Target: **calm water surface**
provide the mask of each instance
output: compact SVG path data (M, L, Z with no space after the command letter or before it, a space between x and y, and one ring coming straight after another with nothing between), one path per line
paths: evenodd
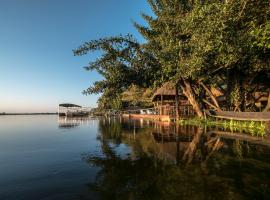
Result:
M67 119L54 116L0 116L0 200L13 200L102 199L131 200L172 199L270 199L270 143L268 139L254 138L239 136L235 139L222 131L211 131L203 127L185 126L178 126L139 120L94 118L80 119Z

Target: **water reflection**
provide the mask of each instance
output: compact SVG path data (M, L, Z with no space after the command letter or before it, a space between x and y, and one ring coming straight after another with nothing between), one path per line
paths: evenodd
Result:
M95 119L96 118L90 117L69 117L59 116L58 119L58 127L61 129L70 129L78 127L84 125L88 125L93 123Z
M99 133L97 138L100 142L103 156L87 156L83 158L92 166L96 166L100 169L97 175L94 183L89 184L89 190L96 193L100 199L194 199L267 199L270 194L270 151L268 139L246 137L241 135L235 138L219 132L200 127L190 126L178 126L174 125L148 121L124 119L103 119L99 120ZM123 151L127 150L117 148L122 144L127 145L130 150L127 154L123 155Z

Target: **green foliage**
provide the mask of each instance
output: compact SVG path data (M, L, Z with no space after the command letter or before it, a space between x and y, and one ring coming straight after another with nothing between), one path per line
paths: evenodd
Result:
M116 98L120 94L125 91L132 85L137 85L140 87L147 87L155 82L156 78L156 73L152 73L160 67L152 56L147 52L142 49L140 45L130 34L125 36L103 38L84 43L84 44L74 51L74 55L81 56L91 52L98 52L101 56L94 61L91 62L84 68L89 71L95 70L103 76L104 80L97 81L91 86L83 92L84 94L103 93L98 103L100 103L99 107L109 107L105 104L111 104L109 101Z
M121 110L123 106L122 103L121 97L119 96L115 97L115 98L111 100L111 105L112 109L117 110Z
M270 15L268 7L270 2L263 0L238 0L236 1L228 1L224 3L220 1L212 1L204 5L197 4L190 14L188 22L190 30L193 32L191 42L197 45L193 52L202 59L203 63L199 63L198 67L203 66L206 64L212 64L209 66L217 67L220 71L219 67L228 68L238 67L242 72L251 72L253 63L250 61L259 62L259 60L253 60L257 54L264 54L264 52L259 49L254 48L254 39L251 35L252 29L250 24L256 23L259 26L264 26L269 18Z
M233 89L230 98L231 96L231 101L232 101L231 103L237 107L241 106L240 105L241 99L243 97L241 97L239 85L236 85L234 89Z
M250 24L251 29L250 33L251 35L254 39L253 44L255 48L259 48L265 51L269 50L270 48L270 24L269 20L263 24L257 25L252 21Z
M100 52L100 57L84 68L88 70L95 70L105 78L95 83L83 92L86 94L103 93L100 102L108 105L111 97L115 97L130 89L133 84L141 88L154 88L163 84L168 81L179 83L182 89L190 88L190 94L184 92L195 108L204 108L208 106L202 98L208 95L199 83L203 83L208 88L215 86L225 90L227 101L242 109L244 104L253 107L255 102L254 91L264 92L269 88L270 60L270 17L269 0L234 0L222 1L218 0L208 1L195 1L177 0L173 1L153 0L147 0L155 15L142 14L142 18L146 21L147 25L140 25L134 21L134 25L146 41L141 44L132 35L103 38L85 43L74 51L74 55L84 55L90 52ZM243 101L243 92L248 90L247 102ZM239 87L239 91L234 91L235 86ZM137 104L135 97L132 104Z
M137 51L139 51L140 46L132 36L128 35L124 37L123 36L115 37L103 38L98 40L94 40L85 43L81 46L78 49L74 50L74 54L79 56L87 54L88 52L92 52L97 51L101 53L101 57L97 59L93 62L90 62L88 66L85 67L86 70L95 70L103 76L104 80L99 81L95 82L93 86L84 91L85 94L100 93L113 88L116 93L125 89L131 82L135 81L138 76L139 72L136 66L132 65L132 63L136 62Z
M144 14L143 17L149 25L146 27L135 24L135 26L146 39L146 43L142 46L152 53L157 59L162 66L161 71L163 82L170 80L176 81L180 79L193 80L192 87L198 97L203 93L198 88L197 81L203 81L207 86L219 85L226 86L228 81L233 80L233 84L237 84L237 80L239 80L241 89L245 86L251 87L251 82L255 87L262 82L261 74L270 72L269 30L269 22L270 16L269 5L269 1L265 0L250 0L224 1L215 0L211 1L160 1L150 0L149 3L156 16L152 17ZM233 77L227 77L228 70L232 72ZM240 102L232 100L238 104Z
M127 107L137 107L135 106L144 107L150 107L152 106L152 102L151 98L153 94L153 90L149 88L141 88L135 85L131 85L127 90L122 93L122 101L126 102L128 103Z
M154 17L144 14L142 16L148 24L148 27L142 26L134 22L134 24L138 31L143 35L146 40L146 44L143 44L143 48L151 52L158 61L162 67L158 73L161 75L160 79L163 83L169 80L177 81L179 78L179 74L184 72L181 67L184 65L181 58L185 55L180 52L185 52L189 50L186 48L185 41L190 37L182 31L184 30L183 23L184 22L186 13L189 11L189 7L186 1L159 1L151 0L148 1L152 8L156 16Z

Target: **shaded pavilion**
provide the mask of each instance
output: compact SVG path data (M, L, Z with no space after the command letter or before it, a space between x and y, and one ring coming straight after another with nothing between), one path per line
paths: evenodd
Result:
M155 109L159 110L160 115L166 115L175 116L176 114L175 110L176 98L176 91L175 86L174 84L170 82L166 82L162 87L158 88L152 97L152 101L154 105ZM181 91L180 90L178 91L179 97L179 107L181 115L187 115L194 114L194 112L187 98L183 95Z
M58 108L58 112L59 116L71 116L69 117L78 116L84 116L88 115L89 111L81 106L75 104L67 103L61 103L63 104L59 104Z

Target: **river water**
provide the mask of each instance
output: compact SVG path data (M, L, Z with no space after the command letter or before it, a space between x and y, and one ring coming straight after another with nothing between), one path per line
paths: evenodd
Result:
M68 119L45 115L43 116L0 116L0 200L42 200L105 199L115 200L196 199L270 199L270 143L268 139L252 137L239 134L231 134L218 130L210 130L204 127L182 126L144 120L136 120L112 118L76 118Z

